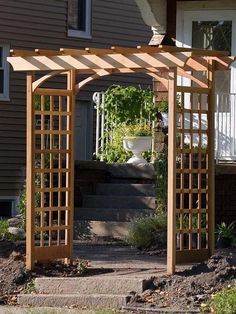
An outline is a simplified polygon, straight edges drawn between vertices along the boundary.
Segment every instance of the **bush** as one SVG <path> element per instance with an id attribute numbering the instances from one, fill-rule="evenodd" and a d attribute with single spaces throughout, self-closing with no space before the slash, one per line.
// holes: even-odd
<path id="1" fill-rule="evenodd" d="M 236 287 L 230 289 L 226 289 L 216 294 L 212 299 L 209 304 L 209 308 L 211 312 L 213 312 L 217 314 L 229 314 L 236 313 Z"/>
<path id="2" fill-rule="evenodd" d="M 24 186 L 24 188 L 21 192 L 19 206 L 18 204 L 19 208 L 19 211 L 22 216 L 24 227 L 26 223 L 26 186 Z"/>
<path id="3" fill-rule="evenodd" d="M 8 232 L 9 224 L 7 220 L 5 219 L 0 219 L 0 240 L 5 240 L 14 241 L 19 240 L 17 239 L 19 238 L 14 235 Z"/>
<path id="4" fill-rule="evenodd" d="M 127 239 L 126 238 L 127 243 L 140 249 L 144 249 L 152 247 L 158 248 L 163 249 L 161 248 L 166 248 L 166 238 L 167 220 L 167 216 L 165 211 L 159 210 L 156 214 L 152 216 L 135 219 L 130 222 L 128 234 Z"/>
<path id="5" fill-rule="evenodd" d="M 157 202 L 158 206 L 162 206 L 163 208 L 167 209 L 167 195 L 168 175 L 168 156 L 167 151 L 165 151 L 161 153 L 158 153 L 156 159 L 154 163 L 155 172 L 156 180 L 156 192 Z"/>
<path id="6" fill-rule="evenodd" d="M 126 87 L 113 85 L 105 92 L 105 110 L 109 117 L 110 122 L 112 126 L 117 126 L 123 123 L 128 124 L 132 124 L 142 119 L 151 120 L 155 119 L 156 111 L 153 100 L 154 94 L 150 89 L 142 89 L 139 87 L 134 86 L 130 86 Z"/>
<path id="7" fill-rule="evenodd" d="M 109 163 L 122 163 L 127 161 L 132 155 L 132 153 L 125 150 L 123 146 L 123 137 L 124 137 L 123 133 L 123 129 L 119 127 L 118 127 L 116 128 L 115 128 L 110 132 L 105 135 L 106 136 L 105 141 L 106 143 L 104 151 L 100 153 L 100 157 L 102 154 L 104 161 L 105 161 Z M 109 136 L 110 138 L 111 136 L 112 140 L 110 140 Z"/>

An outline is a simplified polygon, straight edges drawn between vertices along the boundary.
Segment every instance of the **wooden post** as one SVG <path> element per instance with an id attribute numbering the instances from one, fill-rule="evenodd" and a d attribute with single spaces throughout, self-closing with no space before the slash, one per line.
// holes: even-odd
<path id="1" fill-rule="evenodd" d="M 67 117 L 67 124 L 72 135 L 68 135 L 67 142 L 67 149 L 70 149 L 71 151 L 69 159 L 67 157 L 67 168 L 71 168 L 70 176 L 68 177 L 69 174 L 67 174 L 67 184 L 70 188 L 70 192 L 68 201 L 70 205 L 69 222 L 70 229 L 69 230 L 66 239 L 66 241 L 70 248 L 69 258 L 66 259 L 66 263 L 71 263 L 73 256 L 73 243 L 74 221 L 74 153 L 75 139 L 74 141 L 75 133 L 75 70 L 68 71 L 67 80 L 67 89 L 72 91 L 71 96 L 68 96 L 68 102 L 69 110 L 72 115 Z"/>
<path id="2" fill-rule="evenodd" d="M 169 76 L 169 83 L 168 96 L 169 110 L 168 115 L 169 119 L 168 134 L 168 207 L 167 240 L 167 273 L 172 275 L 175 271 L 176 257 L 176 90 L 177 80 L 176 82 L 177 74 L 177 69 L 170 69 Z"/>
<path id="3" fill-rule="evenodd" d="M 35 200 L 34 185 L 34 175 L 33 171 L 34 167 L 34 122 L 33 93 L 32 89 L 33 77 L 33 73 L 27 73 L 27 131 L 26 135 L 27 139 L 27 150 L 26 148 L 27 153 L 26 176 L 26 268 L 30 270 L 34 269 L 34 230 L 35 226 L 34 215 Z"/>
<path id="4" fill-rule="evenodd" d="M 208 85 L 210 89 L 209 99 L 208 104 L 208 147 L 209 151 L 208 158 L 208 166 L 209 170 L 208 187 L 209 188 L 208 195 L 208 204 L 209 208 L 208 219 L 208 246 L 210 255 L 214 254 L 215 244 L 215 180 L 214 147 L 214 143 L 215 121 L 215 66 L 215 61 L 211 59 L 208 62 Z"/>

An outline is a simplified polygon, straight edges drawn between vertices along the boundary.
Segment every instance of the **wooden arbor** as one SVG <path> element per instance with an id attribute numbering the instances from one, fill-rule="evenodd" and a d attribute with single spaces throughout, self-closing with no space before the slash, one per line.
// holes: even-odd
<path id="1" fill-rule="evenodd" d="M 16 71 L 27 71 L 27 227 L 27 268 L 32 269 L 35 262 L 61 258 L 72 259 L 73 232 L 74 148 L 74 97 L 84 85 L 97 78 L 116 73 L 126 73 L 143 72 L 158 80 L 168 89 L 169 105 L 168 181 L 168 246 L 167 269 L 168 273 L 174 273 L 176 262 L 197 262 L 205 259 L 214 251 L 214 74 L 216 70 L 226 70 L 235 59 L 223 52 L 200 50 L 163 46 L 130 48 L 113 47 L 109 49 L 60 49 L 60 51 L 48 51 L 36 49 L 35 51 L 22 51 L 14 50 L 8 60 Z M 58 75 L 65 76 L 67 81 L 66 89 L 53 89 L 41 86 L 49 79 Z M 187 77 L 187 86 L 177 85 L 177 77 Z M 86 74 L 87 78 L 75 84 L 75 74 Z M 41 71 L 48 72 L 36 79 L 34 74 Z"/>

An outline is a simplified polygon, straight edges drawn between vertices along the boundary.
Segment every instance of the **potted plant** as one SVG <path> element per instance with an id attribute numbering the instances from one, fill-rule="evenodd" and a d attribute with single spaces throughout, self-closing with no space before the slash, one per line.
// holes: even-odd
<path id="1" fill-rule="evenodd" d="M 217 225 L 216 231 L 217 239 L 217 247 L 220 248 L 225 248 L 230 247 L 233 240 L 234 238 L 234 236 L 235 220 L 228 225 L 224 222 L 221 222 L 223 223 Z"/>
<path id="2" fill-rule="evenodd" d="M 141 156 L 142 152 L 146 151 L 150 149 L 151 149 L 152 141 L 152 131 L 150 125 L 144 124 L 131 124 L 133 125 L 129 125 L 124 128 L 124 132 L 123 145 L 125 150 L 130 151 L 134 154 L 133 155 L 126 163 L 139 164 L 147 163 L 147 161 Z"/>

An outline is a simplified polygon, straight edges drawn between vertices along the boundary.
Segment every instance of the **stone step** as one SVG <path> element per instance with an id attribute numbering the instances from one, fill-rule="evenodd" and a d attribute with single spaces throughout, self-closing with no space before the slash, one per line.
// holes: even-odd
<path id="1" fill-rule="evenodd" d="M 129 221 L 134 218 L 146 216 L 154 214 L 154 210 L 149 208 L 121 208 L 92 208 L 82 207 L 80 208 L 75 208 L 74 215 L 74 219 L 76 220 L 87 221 L 106 221 L 121 222 L 125 222 Z"/>
<path id="2" fill-rule="evenodd" d="M 74 223 L 74 239 L 80 239 L 85 237 L 90 238 L 96 237 L 97 238 L 111 238 L 124 240 L 128 234 L 129 224 L 129 222 L 104 221 L 81 221 L 75 220 Z"/>
<path id="3" fill-rule="evenodd" d="M 95 294 L 99 292 L 100 295 L 112 294 L 117 295 L 127 295 L 132 292 L 142 293 L 146 289 L 148 282 L 150 281 L 131 277 L 127 279 L 119 276 L 94 276 L 90 277 L 70 278 L 47 278 L 49 277 L 41 278 L 36 278 L 35 282 L 35 286 L 37 293 L 42 294 L 81 294 L 88 295 Z"/>
<path id="4" fill-rule="evenodd" d="M 109 173 L 112 178 L 118 178 L 141 179 L 145 179 L 154 180 L 155 178 L 155 172 L 153 164 L 147 163 L 148 164 L 136 165 L 130 164 L 124 163 L 126 164 L 113 163 L 115 164 L 108 164 L 107 168 Z"/>
<path id="5" fill-rule="evenodd" d="M 91 295 L 79 294 L 25 294 L 19 294 L 18 297 L 18 304 L 22 306 L 47 307 L 57 307 L 76 306 L 90 308 L 90 309 L 97 308 L 111 308 L 118 309 L 127 304 L 130 300 L 130 296 L 124 295 L 115 295 L 93 294 Z"/>
<path id="6" fill-rule="evenodd" d="M 117 196 L 105 195 L 85 195 L 83 198 L 83 207 L 88 208 L 119 208 L 126 209 L 133 208 L 140 209 L 144 208 L 155 209 L 156 207 L 156 201 L 155 197 L 145 196 L 121 196 L 115 195 Z"/>
<path id="7" fill-rule="evenodd" d="M 152 184 L 117 184 L 105 183 L 101 183 L 96 185 L 96 194 L 99 195 L 108 195 L 133 196 L 155 196 L 155 186 Z"/>

